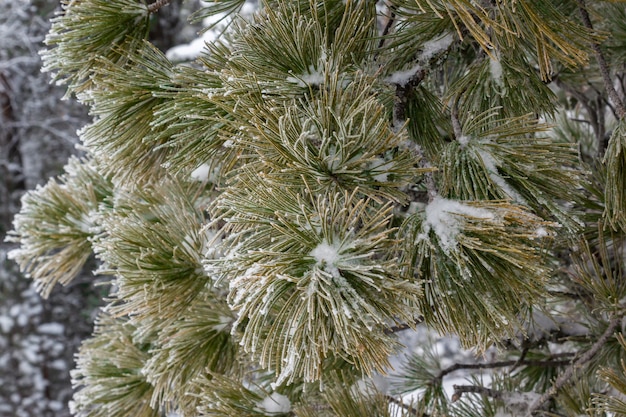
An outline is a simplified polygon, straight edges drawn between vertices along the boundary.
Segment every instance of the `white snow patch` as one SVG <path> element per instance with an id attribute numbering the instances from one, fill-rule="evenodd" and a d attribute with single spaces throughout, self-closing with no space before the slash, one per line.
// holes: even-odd
<path id="1" fill-rule="evenodd" d="M 197 58 L 201 54 L 207 43 L 211 43 L 217 39 L 217 34 L 213 31 L 207 31 L 202 36 L 191 41 L 190 43 L 178 45 L 170 49 L 166 53 L 166 57 L 172 61 L 191 61 Z"/>
<path id="2" fill-rule="evenodd" d="M 461 135 L 457 140 L 461 146 L 461 147 L 465 147 L 470 141 L 471 138 L 470 137 L 465 135 Z"/>
<path id="3" fill-rule="evenodd" d="M 505 409 L 511 413 L 510 415 L 515 416 L 523 417 L 527 416 L 527 413 L 532 404 L 542 396 L 540 394 L 533 392 L 511 392 L 509 393 L 503 393 L 502 399 L 505 404 Z"/>
<path id="4" fill-rule="evenodd" d="M 386 161 L 382 158 L 375 158 L 371 163 L 369 169 L 372 172 L 374 180 L 381 183 L 387 182 L 388 180 L 389 171 L 393 169 L 393 161 Z"/>
<path id="5" fill-rule="evenodd" d="M 541 311 L 534 311 L 531 319 L 526 330 L 526 335 L 522 336 L 532 341 L 539 340 L 541 339 L 550 333 L 559 329 L 559 326 L 555 319 Z"/>
<path id="6" fill-rule="evenodd" d="M 391 84 L 402 86 L 406 86 L 410 80 L 416 73 L 422 69 L 422 64 L 416 64 L 411 68 L 394 72 L 386 78 L 384 81 Z"/>
<path id="7" fill-rule="evenodd" d="M 334 277 L 339 277 L 339 272 L 336 264 L 340 258 L 339 248 L 330 245 L 324 240 L 314 248 L 308 255 L 316 259 L 318 265 L 327 272 L 328 272 Z"/>
<path id="8" fill-rule="evenodd" d="M 452 32 L 448 32 L 439 37 L 430 40 L 424 43 L 422 47 L 422 52 L 419 59 L 422 62 L 426 62 L 436 55 L 448 49 L 453 42 L 455 38 Z"/>
<path id="9" fill-rule="evenodd" d="M 323 84 L 325 80 L 325 76 L 323 72 L 316 69 L 311 65 L 309 68 L 309 73 L 299 75 L 295 76 L 290 76 L 286 78 L 286 81 L 296 84 L 300 87 L 315 86 L 319 86 Z"/>
<path id="10" fill-rule="evenodd" d="M 214 42 L 231 22 L 233 18 L 227 17 L 226 13 L 220 13 L 208 17 L 203 20 L 203 26 L 208 27 L 214 25 L 211 29 L 205 32 L 199 37 L 194 39 L 188 44 L 177 45 L 166 52 L 166 57 L 173 61 L 190 61 L 196 59 L 205 48 L 206 43 Z M 257 2 L 248 0 L 244 3 L 239 12 L 239 16 L 248 17 L 254 13 L 258 8 Z M 207 6 L 212 2 L 201 2 Z"/>
<path id="11" fill-rule="evenodd" d="M 191 61 L 197 58 L 205 48 L 207 43 L 211 43 L 218 39 L 223 31 L 228 25 L 232 19 L 228 17 L 226 13 L 219 13 L 203 19 L 203 26 L 205 27 L 214 26 L 209 30 L 205 31 L 200 37 L 194 39 L 189 43 L 175 46 L 166 51 L 166 57 L 172 61 Z"/>
<path id="12" fill-rule="evenodd" d="M 449 32 L 428 41 L 422 45 L 422 51 L 417 60 L 417 63 L 411 68 L 394 72 L 385 79 L 385 82 L 396 85 L 405 86 L 415 74 L 425 67 L 429 65 L 429 61 L 436 55 L 448 49 L 453 42 L 455 38 L 453 33 Z"/>
<path id="13" fill-rule="evenodd" d="M 288 397 L 277 392 L 273 392 L 270 396 L 264 398 L 261 402 L 257 403 L 257 407 L 263 412 L 269 415 L 282 414 L 291 412 L 291 403 Z"/>
<path id="14" fill-rule="evenodd" d="M 0 315 L 0 329 L 1 329 L 3 333 L 8 334 L 11 330 L 13 328 L 14 322 L 12 318 L 6 315 Z"/>
<path id="15" fill-rule="evenodd" d="M 190 174 L 191 178 L 197 181 L 203 181 L 207 180 L 209 176 L 210 166 L 207 164 L 203 164 L 198 167 Z"/>
<path id="16" fill-rule="evenodd" d="M 491 77 L 497 86 L 503 89 L 505 87 L 504 82 L 503 73 L 503 69 L 498 55 L 494 57 L 489 57 L 489 68 Z"/>
<path id="17" fill-rule="evenodd" d="M 424 239 L 426 234 L 433 230 L 439 239 L 442 249 L 447 253 L 456 246 L 457 242 L 456 238 L 465 223 L 463 217 L 471 217 L 481 219 L 490 220 L 494 218 L 494 214 L 492 211 L 482 208 L 470 206 L 459 201 L 446 199 L 438 196 L 433 201 L 428 204 L 425 209 L 426 218 L 422 225 L 423 233 L 418 236 L 418 240 Z"/>
<path id="18" fill-rule="evenodd" d="M 42 334 L 53 335 L 63 335 L 65 329 L 63 325 L 59 323 L 44 323 L 46 324 L 42 324 L 37 327 L 38 332 Z"/>
<path id="19" fill-rule="evenodd" d="M 60 411 L 62 410 L 64 406 L 62 402 L 60 401 L 49 401 L 48 403 L 48 407 L 53 411 Z"/>

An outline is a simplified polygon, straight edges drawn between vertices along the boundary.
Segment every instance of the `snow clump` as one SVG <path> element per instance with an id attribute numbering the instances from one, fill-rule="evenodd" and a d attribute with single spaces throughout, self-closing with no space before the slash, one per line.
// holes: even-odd
<path id="1" fill-rule="evenodd" d="M 266 397 L 261 401 L 257 403 L 257 407 L 263 412 L 268 415 L 272 415 L 289 413 L 291 410 L 291 403 L 288 397 L 277 392 L 273 392 L 270 396 Z"/>
<path id="2" fill-rule="evenodd" d="M 418 237 L 418 241 L 425 239 L 430 230 L 434 231 L 438 238 L 442 249 L 447 253 L 456 247 L 457 241 L 457 237 L 464 225 L 464 216 L 473 218 L 489 220 L 494 219 L 494 213 L 487 209 L 471 206 L 455 200 L 451 200 L 437 196 L 426 206 L 425 211 L 426 217 L 422 225 L 423 232 Z"/>

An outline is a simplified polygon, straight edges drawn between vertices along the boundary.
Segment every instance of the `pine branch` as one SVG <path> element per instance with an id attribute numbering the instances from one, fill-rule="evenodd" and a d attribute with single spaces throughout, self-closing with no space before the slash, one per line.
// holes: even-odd
<path id="1" fill-rule="evenodd" d="M 148 6 L 148 11 L 152 14 L 158 12 L 161 8 L 170 4 L 171 0 L 157 0 L 157 1 L 149 5 Z"/>
<path id="2" fill-rule="evenodd" d="M 393 118 L 393 129 L 400 129 L 407 124 L 407 111 L 408 101 L 414 89 L 418 87 L 425 78 L 427 71 L 420 67 L 416 71 L 405 84 L 397 83 L 394 99 Z M 424 174 L 424 179 L 429 198 L 430 203 L 438 193 L 433 173 L 429 171 Z M 427 160 L 422 149 L 411 141 L 408 141 L 412 151 L 414 152 L 419 160 L 419 167 L 427 169 L 431 167 L 430 161 Z"/>
<path id="3" fill-rule="evenodd" d="M 481 386 L 473 385 L 453 385 L 454 392 L 451 398 L 451 402 L 455 402 L 461 399 L 463 393 L 473 393 L 482 394 L 492 398 L 497 399 L 502 398 L 504 392 L 495 390 Z"/>
<path id="4" fill-rule="evenodd" d="M 400 83 L 396 84 L 396 89 L 395 93 L 393 117 L 393 122 L 394 128 L 399 129 L 406 123 L 406 118 L 408 100 L 412 91 L 418 87 L 424 79 L 427 73 L 425 69 L 419 67 L 411 77 L 410 77 L 406 83 Z"/>
<path id="5" fill-rule="evenodd" d="M 459 121 L 458 108 L 458 102 L 456 98 L 454 98 L 453 101 L 451 108 L 451 116 L 453 129 L 456 140 L 460 140 L 463 135 L 463 133 L 460 120 Z"/>
<path id="6" fill-rule="evenodd" d="M 592 41 L 591 46 L 595 54 L 607 93 L 616 106 L 617 113 L 620 119 L 626 115 L 626 109 L 623 103 L 613 85 L 606 60 L 598 42 Z M 584 25 L 589 29 L 593 31 L 593 26 L 584 0 L 577 0 Z"/>
<path id="7" fill-rule="evenodd" d="M 390 7 L 389 5 L 390 14 L 388 19 L 382 32 L 380 42 L 379 40 L 378 49 L 382 49 L 385 43 L 386 38 L 385 38 L 389 33 L 391 29 L 391 28 L 395 22 L 396 17 L 396 13 L 395 13 L 397 6 L 395 5 L 391 5 Z"/>
<path id="8" fill-rule="evenodd" d="M 621 316 L 616 316 L 611 319 L 606 330 L 587 352 L 581 356 L 566 369 L 566 371 L 557 378 L 550 389 L 549 389 L 540 397 L 531 404 L 526 415 L 530 416 L 554 396 L 562 387 L 566 385 L 573 376 L 575 372 L 588 362 L 593 359 L 600 350 L 609 340 L 613 335 L 619 324 L 621 324 L 622 318 Z"/>
<path id="9" fill-rule="evenodd" d="M 572 363 L 572 359 L 558 359 L 554 358 L 547 360 L 531 360 L 521 359 L 481 363 L 474 363 L 470 364 L 458 363 L 452 365 L 440 371 L 438 375 L 434 379 L 434 383 L 440 383 L 443 378 L 447 375 L 458 370 L 467 369 L 492 369 L 513 366 L 518 366 L 522 365 L 542 367 L 555 367 L 564 366 Z M 568 354 L 568 356 L 573 356 L 573 354 Z"/>

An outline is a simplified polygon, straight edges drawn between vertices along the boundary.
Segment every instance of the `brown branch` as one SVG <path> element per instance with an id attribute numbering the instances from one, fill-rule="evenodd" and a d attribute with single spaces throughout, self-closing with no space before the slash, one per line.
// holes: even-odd
<path id="1" fill-rule="evenodd" d="M 404 323 L 384 329 L 384 334 L 388 335 L 392 334 L 412 328 L 416 325 L 420 324 L 424 322 L 424 318 L 425 317 L 421 316 L 414 320 L 413 325 L 407 324 L 409 323 Z"/>
<path id="2" fill-rule="evenodd" d="M 382 49 L 384 45 L 386 38 L 385 38 L 389 33 L 395 21 L 396 13 L 395 15 L 396 5 L 391 5 L 393 6 L 389 6 L 390 14 L 385 26 L 382 31 L 381 38 L 378 45 L 378 49 Z"/>
<path id="3" fill-rule="evenodd" d="M 608 65 L 599 44 L 596 42 L 592 42 L 591 47 L 595 54 L 607 93 L 615 105 L 619 119 L 623 118 L 626 114 L 626 110 L 622 101 L 618 95 L 615 89 L 609 72 Z M 583 23 L 588 29 L 593 30 L 593 26 L 584 0 L 577 0 Z"/>
<path id="4" fill-rule="evenodd" d="M 169 4 L 170 4 L 171 0 L 158 0 L 153 3 L 148 5 L 148 11 L 152 14 L 156 13 L 157 12 L 163 7 Z"/>
<path id="5" fill-rule="evenodd" d="M 622 94 L 622 98 L 626 97 L 626 88 L 625 84 L 624 75 L 623 73 L 617 73 L 616 76 L 619 81 L 619 86 L 620 84 Z"/>
<path id="6" fill-rule="evenodd" d="M 622 318 L 621 316 L 616 316 L 611 319 L 606 330 L 600 337 L 591 347 L 591 348 L 570 365 L 555 381 L 551 387 L 539 398 L 532 403 L 528 410 L 528 415 L 531 415 L 540 408 L 556 394 L 573 377 L 575 372 L 592 359 L 613 335 L 619 324 L 621 324 Z"/>
<path id="7" fill-rule="evenodd" d="M 526 359 L 522 358 L 514 360 L 467 364 L 457 363 L 446 368 L 440 371 L 433 381 L 435 383 L 440 383 L 443 378 L 447 375 L 458 370 L 467 369 L 491 369 L 512 366 L 516 367 L 521 365 L 545 367 L 552 367 L 565 366 L 572 363 L 572 359 L 557 359 L 554 357 L 549 360 L 532 360 Z M 568 354 L 568 356 L 573 356 L 573 354 Z"/>

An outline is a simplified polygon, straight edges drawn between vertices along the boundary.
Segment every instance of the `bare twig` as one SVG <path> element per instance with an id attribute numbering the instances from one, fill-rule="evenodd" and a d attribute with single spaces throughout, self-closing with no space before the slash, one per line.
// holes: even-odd
<path id="1" fill-rule="evenodd" d="M 473 385 L 453 385 L 454 393 L 451 398 L 451 402 L 456 402 L 462 397 L 463 393 L 475 393 L 482 394 L 495 399 L 501 398 L 504 392 L 495 390 L 481 386 Z"/>
<path id="2" fill-rule="evenodd" d="M 606 89 L 610 99 L 614 103 L 618 115 L 621 120 L 626 114 L 626 110 L 623 103 L 613 85 L 606 60 L 598 42 L 592 42 L 591 46 L 595 54 L 603 80 Z M 588 29 L 593 30 L 593 28 L 587 8 L 584 0 L 577 0 L 583 23 Z"/>
<path id="3" fill-rule="evenodd" d="M 597 108 L 602 109 L 601 104 L 603 103 L 608 106 L 611 111 L 617 120 L 619 117 L 616 108 L 612 105 L 609 99 L 591 82 L 587 80 L 587 84 L 596 94 L 596 100 Z M 599 112 L 599 116 L 603 116 L 604 112 Z"/>
<path id="4" fill-rule="evenodd" d="M 621 316 L 616 316 L 611 319 L 606 330 L 587 352 L 582 355 L 575 361 L 558 377 L 550 388 L 539 398 L 530 405 L 527 416 L 529 416 L 543 406 L 548 401 L 573 377 L 575 372 L 592 359 L 613 335 L 617 327 L 621 324 L 622 318 Z"/>

